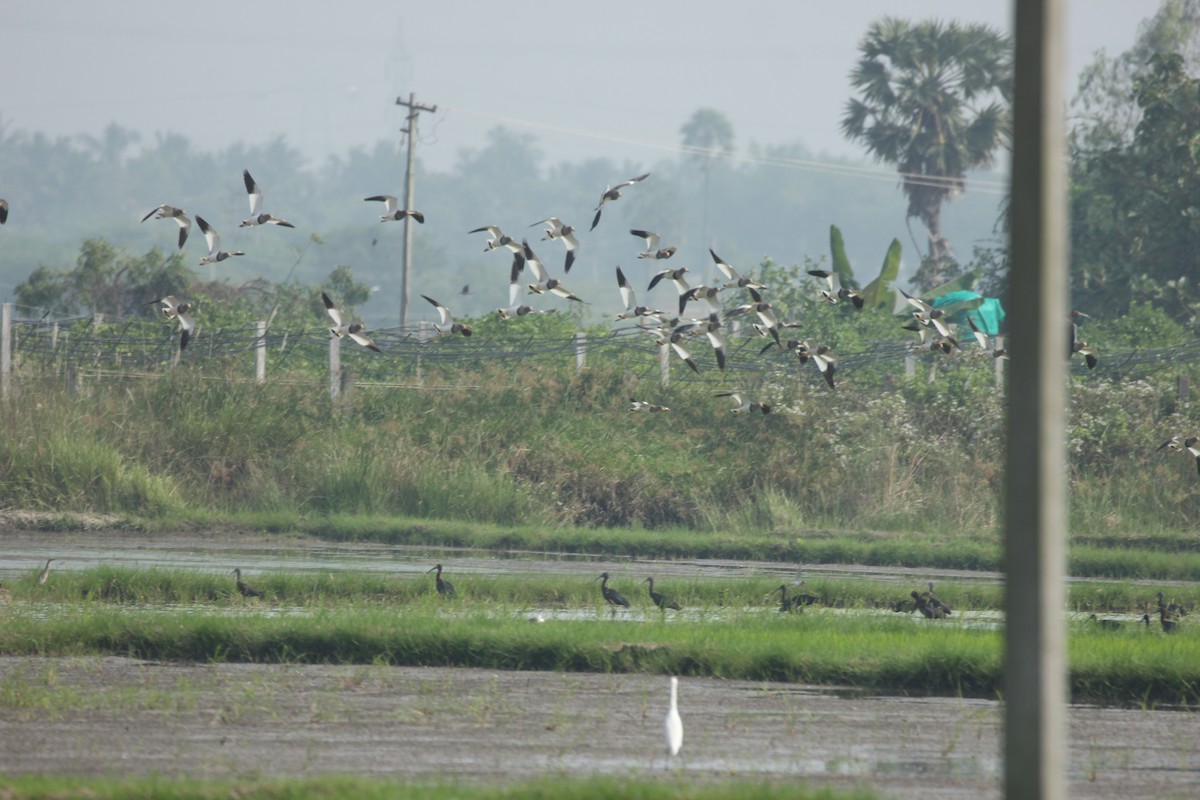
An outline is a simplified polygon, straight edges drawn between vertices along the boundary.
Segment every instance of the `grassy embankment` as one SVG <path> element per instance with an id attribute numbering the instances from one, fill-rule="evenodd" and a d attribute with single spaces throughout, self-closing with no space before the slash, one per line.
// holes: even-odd
<path id="1" fill-rule="evenodd" d="M 156 660 L 379 664 L 617 672 L 631 671 L 836 685 L 886 693 L 997 697 L 1001 690 L 1002 637 L 995 625 L 963 613 L 958 586 L 938 591 L 961 611 L 951 620 L 928 621 L 914 615 L 887 612 L 852 614 L 817 606 L 798 616 L 777 613 L 764 593 L 766 582 L 669 582 L 663 587 L 688 607 L 687 613 L 662 615 L 622 582 L 637 606 L 613 616 L 598 604 L 595 585 L 582 580 L 525 582 L 512 579 L 459 579 L 459 599 L 447 603 L 432 593 L 427 581 L 391 581 L 374 577 L 255 576 L 272 600 L 245 602 L 212 576 L 191 576 L 174 589 L 153 572 L 126 586 L 99 569 L 79 576 L 58 575 L 58 584 L 44 601 L 67 589 L 74 598 L 85 583 L 89 599 L 52 605 L 26 601 L 36 590 L 22 583 L 2 613 L 0 654 L 48 656 L 111 654 Z M 1173 635 L 1130 623 L 1113 632 L 1083 620 L 1071 623 L 1069 654 L 1072 692 L 1077 699 L 1123 705 L 1200 704 L 1200 633 L 1186 616 Z M 527 618 L 534 609 L 574 611 L 570 618 L 531 624 Z M 201 601 L 205 592 L 217 592 L 210 605 L 168 608 L 157 597 Z M 845 596 L 867 597 L 868 584 L 843 585 Z M 343 584 L 355 586 L 362 594 L 346 594 Z M 814 583 L 819 593 L 838 588 Z"/>
<path id="2" fill-rule="evenodd" d="M 932 386 L 923 379 L 901 379 L 892 390 L 857 390 L 850 380 L 835 393 L 785 372 L 755 390 L 777 403 L 771 416 L 736 417 L 712 393 L 720 385 L 676 383 L 664 391 L 620 362 L 583 371 L 533 366 L 511 371 L 484 367 L 470 376 L 426 374 L 426 388 L 359 389 L 348 406 L 333 407 L 317 378 L 257 386 L 182 367 L 162 377 L 94 386 L 74 397 L 53 384 L 0 410 L 7 436 L 0 440 L 0 505 L 49 512 L 105 512 L 147 529 L 205 525 L 305 531 L 329 538 L 664 556 L 699 556 L 991 569 L 1000 567 L 999 535 L 1003 410 L 987 371 L 965 361 Z M 1097 381 L 1077 386 L 1073 394 L 1071 572 L 1075 574 L 1200 580 L 1200 543 L 1193 534 L 1200 503 L 1195 474 L 1182 457 L 1153 453 L 1163 434 L 1192 424 L 1166 402 L 1174 387 L 1166 380 L 1119 387 Z M 670 414 L 631 414 L 625 409 L 630 394 L 672 405 Z"/>

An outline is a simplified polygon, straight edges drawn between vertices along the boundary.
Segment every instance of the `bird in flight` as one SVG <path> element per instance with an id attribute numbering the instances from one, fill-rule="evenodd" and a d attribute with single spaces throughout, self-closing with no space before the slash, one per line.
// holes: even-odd
<path id="1" fill-rule="evenodd" d="M 600 221 L 602 210 L 606 202 L 614 201 L 621 196 L 621 189 L 635 184 L 647 178 L 651 174 L 648 172 L 606 189 L 602 195 L 598 204 L 595 210 L 595 215 L 590 229 L 593 231 Z"/>
<path id="2" fill-rule="evenodd" d="M 377 195 L 363 199 L 368 202 L 376 201 L 385 203 L 385 213 L 380 216 L 380 222 L 400 220 L 411 216 L 416 222 L 424 224 L 425 219 L 424 214 L 419 211 L 398 208 L 398 197 L 391 195 Z"/>
<path id="3" fill-rule="evenodd" d="M 165 204 L 163 204 L 147 213 L 142 219 L 142 223 L 154 215 L 156 219 L 171 219 L 179 225 L 178 248 L 182 248 L 187 240 L 191 225 L 191 220 L 182 209 Z M 4 215 L 6 218 L 6 204 L 4 204 Z M 0 222 L 4 221 L 0 217 Z"/>
<path id="4" fill-rule="evenodd" d="M 243 169 L 243 178 L 248 197 L 250 208 L 250 217 L 242 221 L 238 227 L 244 227 L 271 224 L 291 228 L 295 228 L 292 224 L 271 214 L 263 212 L 263 192 L 252 177 L 248 170 Z"/>
<path id="5" fill-rule="evenodd" d="M 208 255 L 202 258 L 199 263 L 206 264 L 221 262 L 231 257 L 245 255 L 244 251 L 225 251 L 220 249 L 220 240 L 216 230 L 209 225 L 203 218 L 197 215 L 195 219 L 207 242 L 209 249 Z"/>

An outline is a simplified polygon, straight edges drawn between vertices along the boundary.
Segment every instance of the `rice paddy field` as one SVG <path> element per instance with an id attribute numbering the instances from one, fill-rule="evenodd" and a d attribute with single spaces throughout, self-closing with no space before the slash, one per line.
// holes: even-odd
<path id="1" fill-rule="evenodd" d="M 644 386 L 626 364 L 579 372 L 533 369 L 516 376 L 481 368 L 473 390 L 454 388 L 454 376 L 425 375 L 431 391 L 363 389 L 339 405 L 300 381 L 255 386 L 180 369 L 153 379 L 46 390 L 0 409 L 6 436 L 0 439 L 0 797 L 184 797 L 541 797 L 999 797 L 1003 631 L 1000 520 L 1003 404 L 989 377 L 952 365 L 940 385 L 857 375 L 860 392 L 790 387 L 772 415 L 748 420 L 712 408 L 711 385 Z M 1151 377 L 1137 383 L 1078 385 L 1072 393 L 1070 581 L 1062 613 L 1069 632 L 1070 790 L 1076 797 L 1200 797 L 1197 712 L 1200 696 L 1200 558 L 1195 467 L 1153 449 L 1200 412 L 1170 404 L 1174 385 Z M 686 742 L 678 758 L 664 756 L 662 723 L 669 675 L 678 676 Z M 928 620 L 912 602 L 932 584 L 953 612 Z M 1163 630 L 1156 594 L 1193 611 Z M 629 414 L 629 395 L 672 405 L 671 414 Z M 601 595 L 601 573 L 630 605 L 610 606 Z M 429 571 L 440 563 L 455 594 L 443 597 Z M 649 595 L 648 579 L 680 609 L 658 609 Z M 781 613 L 783 594 L 811 601 Z"/>
<path id="2" fill-rule="evenodd" d="M 609 558 L 601 554 L 539 554 L 328 541 L 300 535 L 6 531 L 0 553 L 0 720 L 6 788 L 19 797 L 62 796 L 98 777 L 111 796 L 206 797 L 237 787 L 242 796 L 332 796 L 361 780 L 364 793 L 388 793 L 399 779 L 418 793 L 439 785 L 468 798 L 484 784 L 534 796 L 550 783 L 569 796 L 742 796 L 801 790 L 832 797 L 998 796 L 1002 625 L 1000 576 L 984 571 L 816 566 L 722 559 Z M 1197 600 L 1194 584 L 1091 578 L 1072 581 L 1068 609 L 1072 696 L 1072 790 L 1079 796 L 1129 796 L 1152 784 L 1159 796 L 1191 796 L 1200 786 L 1200 765 L 1192 751 L 1200 689 L 1200 637 L 1187 616 L 1171 635 L 1139 623 L 1160 590 L 1189 607 Z M 667 675 L 680 675 L 686 758 L 664 758 L 661 728 Z M 926 619 L 901 602 L 930 581 L 955 611 L 946 619 Z M 779 612 L 780 587 L 816 598 L 799 613 Z M 596 579 L 604 571 L 631 606 L 608 607 Z M 651 603 L 645 577 L 682 608 L 663 611 Z M 440 562 L 455 596 L 439 596 L 430 569 Z M 47 545 L 62 558 L 38 585 Z M 236 588 L 235 568 L 262 596 L 245 598 Z M 937 731 L 938 747 L 913 747 L 926 731 Z"/>

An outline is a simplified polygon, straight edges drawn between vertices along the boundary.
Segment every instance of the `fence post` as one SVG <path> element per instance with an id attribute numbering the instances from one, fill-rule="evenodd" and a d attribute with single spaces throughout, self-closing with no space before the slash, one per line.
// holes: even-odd
<path id="1" fill-rule="evenodd" d="M 340 345 L 340 338 L 331 335 L 329 343 L 329 388 L 331 400 L 337 401 L 341 388 Z"/>
<path id="2" fill-rule="evenodd" d="M 582 371 L 586 365 L 586 334 L 581 332 L 576 332 L 573 336 L 576 363 L 577 371 Z"/>
<path id="3" fill-rule="evenodd" d="M 915 356 L 910 353 L 905 356 L 904 363 L 904 370 L 906 377 L 911 377 L 915 376 L 916 366 Z"/>
<path id="4" fill-rule="evenodd" d="M 993 357 L 995 378 L 995 387 L 998 389 L 1003 389 L 1004 381 L 1004 358 Z M 1000 336 L 995 336 L 993 343 L 994 350 L 998 350 L 1004 348 L 1004 337 Z"/>
<path id="5" fill-rule="evenodd" d="M 259 385 L 265 383 L 266 359 L 266 342 L 267 322 L 260 320 L 255 323 L 256 329 L 256 340 L 255 344 L 256 358 L 256 368 L 255 372 L 256 376 L 256 381 Z"/>
<path id="6" fill-rule="evenodd" d="M 658 355 L 659 363 L 660 383 L 663 388 L 668 388 L 670 381 L 670 353 L 671 347 L 669 343 L 665 342 L 659 345 L 659 350 Z"/>
<path id="7" fill-rule="evenodd" d="M 12 304 L 5 302 L 0 307 L 0 400 L 7 402 L 9 398 L 11 389 L 12 347 L 11 331 L 12 309 Z"/>
<path id="8" fill-rule="evenodd" d="M 1188 376 L 1181 374 L 1177 378 L 1177 401 L 1180 409 L 1186 408 L 1189 398 L 1190 384 Z"/>

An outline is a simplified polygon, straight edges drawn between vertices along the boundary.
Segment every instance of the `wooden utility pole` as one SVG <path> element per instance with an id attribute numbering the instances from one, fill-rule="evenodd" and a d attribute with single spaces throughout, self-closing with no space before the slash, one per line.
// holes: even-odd
<path id="1" fill-rule="evenodd" d="M 415 98 L 415 93 L 410 93 L 407 100 L 401 97 L 396 98 L 396 105 L 408 108 L 406 126 L 400 130 L 407 136 L 407 159 L 404 204 L 403 208 L 413 210 L 414 194 L 414 153 L 417 134 L 417 119 L 421 111 L 436 113 L 436 105 L 432 106 L 418 104 Z M 404 243 L 402 265 L 401 288 L 400 323 L 401 328 L 405 327 L 407 319 L 407 311 L 410 294 L 410 286 L 413 226 L 414 222 L 411 216 L 406 216 L 404 220 Z"/>
<path id="2" fill-rule="evenodd" d="M 1066 794 L 1066 712 L 1067 694 L 1065 592 L 1067 520 L 1066 438 L 1067 360 L 1063 345 L 1067 326 L 1068 223 L 1066 193 L 1065 54 L 1065 0 L 1016 0 L 1011 206 L 1010 348 L 1005 483 L 1005 657 L 1003 674 L 1005 710 L 1005 797 L 1011 800 L 1062 800 Z"/>

